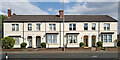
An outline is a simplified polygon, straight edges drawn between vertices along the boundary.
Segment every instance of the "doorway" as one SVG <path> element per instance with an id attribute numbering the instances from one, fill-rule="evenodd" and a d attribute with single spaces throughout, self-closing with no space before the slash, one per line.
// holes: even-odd
<path id="1" fill-rule="evenodd" d="M 84 42 L 85 46 L 89 47 L 88 46 L 88 36 L 84 36 Z"/>
<path id="2" fill-rule="evenodd" d="M 29 48 L 32 48 L 32 36 L 28 36 L 28 40 Z"/>
<path id="3" fill-rule="evenodd" d="M 96 36 L 92 36 L 92 47 L 95 47 L 96 45 Z"/>
<path id="4" fill-rule="evenodd" d="M 41 37 L 40 36 L 36 36 L 36 47 L 39 48 L 41 47 Z"/>

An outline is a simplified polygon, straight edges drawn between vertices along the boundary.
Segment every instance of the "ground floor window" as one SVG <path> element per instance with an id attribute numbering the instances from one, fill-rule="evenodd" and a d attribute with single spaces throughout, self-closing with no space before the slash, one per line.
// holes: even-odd
<path id="1" fill-rule="evenodd" d="M 107 43 L 112 42 L 112 34 L 103 34 L 101 40 L 102 38 L 102 42 L 106 43 L 109 42 Z"/>
<path id="2" fill-rule="evenodd" d="M 73 34 L 74 35 L 68 35 L 68 43 L 77 43 L 77 35 Z"/>
<path id="3" fill-rule="evenodd" d="M 55 34 L 51 34 L 47 35 L 47 43 L 57 43 L 57 35 Z"/>
<path id="4" fill-rule="evenodd" d="M 15 44 L 19 44 L 19 41 L 20 37 L 13 37 L 15 40 Z"/>

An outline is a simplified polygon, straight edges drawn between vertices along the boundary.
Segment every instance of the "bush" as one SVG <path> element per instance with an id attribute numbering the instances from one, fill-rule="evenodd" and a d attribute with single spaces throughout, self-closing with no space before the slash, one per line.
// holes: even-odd
<path id="1" fill-rule="evenodd" d="M 84 43 L 82 41 L 80 44 L 80 47 L 83 47 L 84 45 Z"/>
<path id="2" fill-rule="evenodd" d="M 117 44 L 118 47 L 120 47 L 120 40 Z"/>
<path id="3" fill-rule="evenodd" d="M 101 50 L 105 50 L 105 48 L 103 47 L 101 47 Z"/>
<path id="4" fill-rule="evenodd" d="M 46 48 L 46 43 L 44 42 L 41 43 L 42 48 Z"/>
<path id="5" fill-rule="evenodd" d="M 21 48 L 25 48 L 27 44 L 28 43 L 23 42 L 22 44 L 21 42 Z"/>
<path id="6" fill-rule="evenodd" d="M 15 43 L 15 40 L 11 37 L 6 37 L 1 39 L 2 41 L 2 48 L 9 49 L 13 47 Z"/>
<path id="7" fill-rule="evenodd" d="M 102 42 L 100 41 L 98 41 L 97 44 L 98 47 L 102 47 Z"/>

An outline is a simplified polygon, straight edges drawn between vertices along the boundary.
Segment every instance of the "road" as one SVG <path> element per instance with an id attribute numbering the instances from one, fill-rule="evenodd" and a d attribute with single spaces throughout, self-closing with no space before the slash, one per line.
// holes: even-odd
<path id="1" fill-rule="evenodd" d="M 68 52 L 56 52 L 52 51 L 54 52 L 49 51 L 47 52 L 22 52 L 24 53 L 16 52 L 12 53 L 14 52 L 8 52 L 8 57 L 11 58 L 118 58 L 118 56 L 120 56 L 120 54 L 119 54 L 116 52 L 74 52 L 76 51 Z M 5 58 L 5 53 L 3 53 L 2 58 Z"/>

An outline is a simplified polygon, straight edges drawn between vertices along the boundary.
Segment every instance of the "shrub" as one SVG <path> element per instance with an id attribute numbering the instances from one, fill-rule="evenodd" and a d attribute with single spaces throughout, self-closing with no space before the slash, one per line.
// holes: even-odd
<path id="1" fill-rule="evenodd" d="M 23 42 L 22 44 L 21 42 L 21 48 L 25 48 L 27 44 L 28 43 Z"/>
<path id="2" fill-rule="evenodd" d="M 84 45 L 84 43 L 82 41 L 80 44 L 80 47 L 83 47 Z"/>
<path id="3" fill-rule="evenodd" d="M 120 47 L 120 40 L 117 44 L 118 47 Z"/>
<path id="4" fill-rule="evenodd" d="M 44 42 L 41 43 L 42 48 L 46 48 L 46 43 Z"/>
<path id="5" fill-rule="evenodd" d="M 6 37 L 1 39 L 2 41 L 2 48 L 9 49 L 13 47 L 15 43 L 15 40 L 11 37 Z"/>
<path id="6" fill-rule="evenodd" d="M 100 41 L 98 41 L 97 44 L 98 47 L 102 47 L 102 42 Z"/>
<path id="7" fill-rule="evenodd" d="M 105 50 L 105 48 L 103 47 L 101 47 L 101 50 Z"/>

